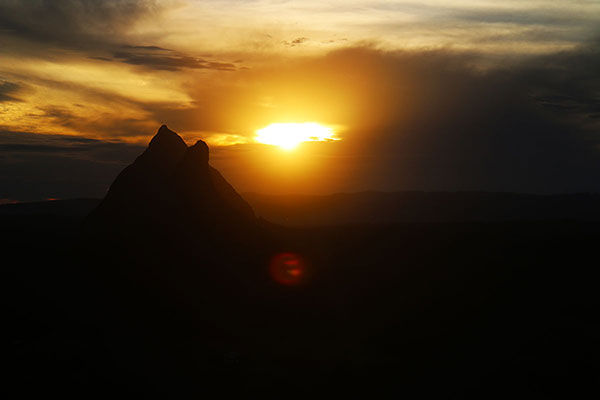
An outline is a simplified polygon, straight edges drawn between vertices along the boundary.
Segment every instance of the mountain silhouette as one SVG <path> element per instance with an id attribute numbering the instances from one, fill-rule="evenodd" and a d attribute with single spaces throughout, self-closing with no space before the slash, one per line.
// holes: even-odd
<path id="1" fill-rule="evenodd" d="M 189 148 L 180 136 L 163 125 L 152 139 L 147 149 L 130 165 L 121 172 L 111 186 L 106 196 L 88 219 L 88 224 L 110 228 L 110 225 L 122 228 L 126 224 L 172 227 L 176 222 L 185 220 L 212 226 L 233 224 L 244 225 L 253 223 L 255 218 L 253 210 L 221 175 L 218 171 L 209 165 L 209 150 L 207 144 L 200 140 Z"/>
<path id="2" fill-rule="evenodd" d="M 277 225 L 299 227 L 316 227 L 367 224 L 440 223 L 533 221 L 550 221 L 567 220 L 592 222 L 600 220 L 600 195 L 591 193 L 541 195 L 537 194 L 486 192 L 372 192 L 341 193 L 328 195 L 271 195 L 245 192 L 242 196 L 258 217 Z M 66 199 L 26 203 L 0 204 L 0 214 L 5 216 L 34 215 L 84 217 L 99 205 L 101 199 Z M 226 198 L 229 190 L 233 200 L 239 198 L 232 187 L 226 183 L 214 187 L 222 190 L 222 198 Z M 210 168 L 216 180 L 222 179 L 216 170 Z M 245 202 L 238 202 L 243 209 L 247 209 Z"/>
<path id="3" fill-rule="evenodd" d="M 148 148 L 118 175 L 105 197 L 83 222 L 83 234 L 80 242 L 83 254 L 93 254 L 93 267 L 107 287 L 113 288 L 123 277 L 134 286 L 124 290 L 121 295 L 123 303 L 132 304 L 136 297 L 144 297 L 139 293 L 151 287 L 152 296 L 163 298 L 161 308 L 171 300 L 178 301 L 182 298 L 189 303 L 221 302 L 221 309 L 228 309 L 227 303 L 233 302 L 237 293 L 246 293 L 269 279 L 265 266 L 275 244 L 266 234 L 251 208 L 217 170 L 209 165 L 209 147 L 201 140 L 188 147 L 180 136 L 163 124 L 149 143 Z"/>
<path id="4" fill-rule="evenodd" d="M 421 192 L 417 191 L 387 192 L 368 192 L 342 193 L 327 195 L 271 195 L 252 193 L 244 193 L 244 198 L 251 204 L 257 215 L 275 224 L 299 227 L 337 226 L 363 224 L 491 222 L 569 220 L 586 221 L 600 221 L 600 195 L 592 193 L 542 195 L 538 194 L 466 191 L 450 192 Z"/>

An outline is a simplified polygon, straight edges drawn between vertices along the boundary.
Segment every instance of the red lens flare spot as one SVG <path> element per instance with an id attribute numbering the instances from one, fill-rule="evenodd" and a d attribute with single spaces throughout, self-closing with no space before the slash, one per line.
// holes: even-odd
<path id="1" fill-rule="evenodd" d="M 286 252 L 278 254 L 271 259 L 270 268 L 271 275 L 275 281 L 281 284 L 288 285 L 295 285 L 301 283 L 305 275 L 305 264 L 299 256 L 293 253 Z"/>

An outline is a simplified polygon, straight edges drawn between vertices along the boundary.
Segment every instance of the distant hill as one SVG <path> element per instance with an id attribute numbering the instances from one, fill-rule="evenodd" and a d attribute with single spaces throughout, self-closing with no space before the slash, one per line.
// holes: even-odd
<path id="1" fill-rule="evenodd" d="M 595 221 L 600 220 L 600 194 L 541 195 L 510 193 L 484 192 L 410 192 L 372 192 L 344 193 L 322 196 L 298 195 L 267 195 L 252 193 L 242 194 L 259 216 L 273 223 L 290 226 L 325 226 L 355 224 L 384 224 L 410 222 L 428 223 L 453 222 L 487 222 L 529 220 L 572 220 Z"/>
<path id="2" fill-rule="evenodd" d="M 83 217 L 90 213 L 100 202 L 100 199 L 68 199 L 66 200 L 57 200 L 34 202 L 6 204 L 0 206 L 0 216 L 13 216 L 26 215 L 31 216 L 35 215 L 75 217 Z"/>
<path id="3" fill-rule="evenodd" d="M 488 192 L 361 192 L 326 195 L 268 195 L 253 193 L 244 193 L 243 197 L 259 216 L 268 221 L 279 225 L 300 227 L 363 224 L 470 222 L 533 221 L 558 220 L 600 221 L 600 194 L 541 195 Z M 48 215 L 82 217 L 88 214 L 100 203 L 100 199 L 73 199 L 0 205 L 0 216 L 15 215 Z"/>

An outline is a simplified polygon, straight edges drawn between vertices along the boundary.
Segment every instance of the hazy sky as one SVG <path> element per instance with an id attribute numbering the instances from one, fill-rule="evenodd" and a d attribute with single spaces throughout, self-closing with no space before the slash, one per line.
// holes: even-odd
<path id="1" fill-rule="evenodd" d="M 163 122 L 190 142 L 202 137 L 211 147 L 211 161 L 239 191 L 318 193 L 367 190 L 493 190 L 547 193 L 556 192 L 600 191 L 600 1 L 352 1 L 226 1 L 0 0 L 0 199 L 28 200 L 103 195 L 119 170 L 135 158 Z M 255 131 L 271 123 L 315 122 L 334 127 L 341 141 L 304 143 L 292 152 L 254 142 Z"/>

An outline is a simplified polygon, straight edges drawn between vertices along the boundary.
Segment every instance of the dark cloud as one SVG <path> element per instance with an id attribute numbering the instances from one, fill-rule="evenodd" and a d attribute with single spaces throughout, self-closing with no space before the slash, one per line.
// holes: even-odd
<path id="1" fill-rule="evenodd" d="M 121 47 L 125 49 L 138 49 L 154 51 L 173 51 L 172 49 L 168 49 L 157 46 L 149 46 L 131 45 L 122 45 Z"/>
<path id="2" fill-rule="evenodd" d="M 18 37 L 36 42 L 79 48 L 104 44 L 116 38 L 116 40 L 134 25 L 137 19 L 158 12 L 161 8 L 157 1 L 151 0 L 30 0 L 26 1 L 0 0 L 0 30 L 12 37 Z"/>
<path id="3" fill-rule="evenodd" d="M 56 146 L 42 145 L 15 144 L 0 144 L 0 151 L 15 152 L 25 152 L 48 153 L 62 153 L 68 151 L 77 150 L 77 148 Z"/>
<path id="4" fill-rule="evenodd" d="M 235 64 L 231 63 L 223 62 L 208 62 L 206 65 L 207 68 L 212 69 L 224 71 L 234 71 L 236 68 Z"/>
<path id="5" fill-rule="evenodd" d="M 230 71 L 234 71 L 236 68 L 235 64 L 212 61 L 208 61 L 203 59 L 182 54 L 175 51 L 154 46 L 128 46 L 123 46 L 123 49 L 113 53 L 113 60 L 129 64 L 143 66 L 151 69 L 172 71 L 179 70 L 183 68 L 198 69 L 209 69 Z M 108 60 L 105 56 L 100 59 Z"/>
<path id="6" fill-rule="evenodd" d="M 8 43 L 12 43 L 11 52 L 22 53 L 28 51 L 28 47 L 33 47 L 30 52 L 39 57 L 49 56 L 56 57 L 64 57 L 68 55 L 52 50 L 63 49 L 84 54 L 87 58 L 104 61 L 114 61 L 156 70 L 176 71 L 184 68 L 232 71 L 236 69 L 236 65 L 218 60 L 206 60 L 159 46 L 131 44 L 131 41 L 142 40 L 129 33 L 140 19 L 154 17 L 159 23 L 162 13 L 169 2 L 150 0 L 34 0 L 25 2 L 0 0 L 0 35 Z"/>
<path id="7" fill-rule="evenodd" d="M 342 42 L 346 42 L 349 40 L 346 38 L 341 38 L 337 39 L 329 39 L 321 42 L 324 43 L 329 44 Z"/>
<path id="8" fill-rule="evenodd" d="M 556 48 L 556 44 L 569 45 L 577 45 L 588 41 L 593 34 L 598 32 L 599 17 L 591 2 L 582 1 L 580 6 L 563 2 L 524 2 L 522 7 L 508 7 L 504 5 L 479 7 L 472 4 L 466 5 L 452 2 L 429 4 L 422 2 L 394 2 L 378 3 L 369 7 L 383 11 L 406 13 L 415 17 L 412 21 L 391 20 L 387 22 L 366 23 L 373 29 L 404 32 L 424 31 L 448 40 L 451 45 L 462 39 L 457 36 L 457 30 L 461 32 L 459 36 L 467 38 L 472 45 L 491 44 L 530 44 L 545 45 Z M 519 51 L 515 46 L 509 52 Z M 524 53 L 530 52 L 530 48 L 525 48 Z"/>
<path id="9" fill-rule="evenodd" d="M 539 25 L 540 26 L 572 26 L 575 19 L 583 23 L 587 23 L 591 24 L 598 19 L 591 15 L 583 15 L 575 9 L 552 9 L 542 10 L 537 8 L 516 10 L 509 10 L 501 8 L 494 9 L 468 8 L 463 9 L 448 9 L 447 14 L 453 18 L 460 21 L 491 24 Z"/>
<path id="10" fill-rule="evenodd" d="M 10 158 L 18 158 L 18 153 L 35 153 L 58 154 L 68 158 L 76 158 L 99 162 L 112 163 L 112 162 L 121 163 L 137 155 L 136 153 L 143 149 L 141 145 L 102 140 L 76 136 L 54 135 L 45 135 L 26 132 L 0 131 L 0 149 L 11 151 Z"/>
<path id="11" fill-rule="evenodd" d="M 18 101 L 18 98 L 14 96 L 22 89 L 21 85 L 13 82 L 0 80 L 0 102 L 13 101 Z"/>
<path id="12" fill-rule="evenodd" d="M 102 61 L 106 61 L 111 62 L 114 60 L 108 57 L 98 56 L 90 56 L 87 58 Z"/>
<path id="13" fill-rule="evenodd" d="M 444 25 L 453 23 L 462 22 L 484 24 L 510 24 L 526 26 L 536 25 L 543 26 L 572 26 L 574 21 L 578 21 L 582 24 L 588 24 L 593 25 L 597 20 L 597 16 L 585 12 L 585 8 L 574 6 L 566 7 L 560 1 L 553 4 L 528 4 L 524 7 L 512 8 L 501 5 L 495 7 L 491 6 L 481 7 L 448 3 L 444 4 L 429 4 L 422 2 L 380 2 L 369 7 L 383 11 L 398 12 L 421 16 L 421 23 L 427 19 Z M 333 12 L 337 11 L 332 7 Z"/>
<path id="14" fill-rule="evenodd" d="M 284 41 L 282 42 L 285 46 L 294 47 L 302 44 L 309 40 L 309 38 L 305 37 L 299 37 L 291 41 Z"/>
<path id="15" fill-rule="evenodd" d="M 115 52 L 113 55 L 116 60 L 129 64 L 149 67 L 153 69 L 174 71 L 183 68 L 194 68 L 192 69 L 207 68 L 204 60 L 186 56 L 159 55 L 150 53 Z"/>
<path id="16" fill-rule="evenodd" d="M 462 55 L 445 52 L 414 54 L 401 53 L 382 56 L 366 50 L 342 52 L 336 55 L 350 65 L 353 58 L 378 57 L 378 71 L 388 73 L 382 80 L 387 86 L 377 103 L 393 104 L 381 117 L 387 119 L 369 134 L 372 140 L 364 144 L 372 153 L 381 155 L 380 163 L 358 171 L 356 177 L 365 181 L 377 177 L 375 184 L 382 188 L 466 190 L 472 189 L 529 192 L 600 191 L 600 125 L 589 117 L 598 111 L 600 91 L 600 77 L 595 71 L 599 70 L 600 53 L 594 48 L 546 56 L 511 66 L 501 66 L 482 72 L 476 69 Z"/>
<path id="17" fill-rule="evenodd" d="M 102 197 L 115 176 L 143 150 L 143 146 L 123 143 L 116 143 L 86 138 L 55 135 L 43 135 L 21 132 L 0 131 L 0 172 L 0 198 L 24 201 L 52 198 Z"/>

